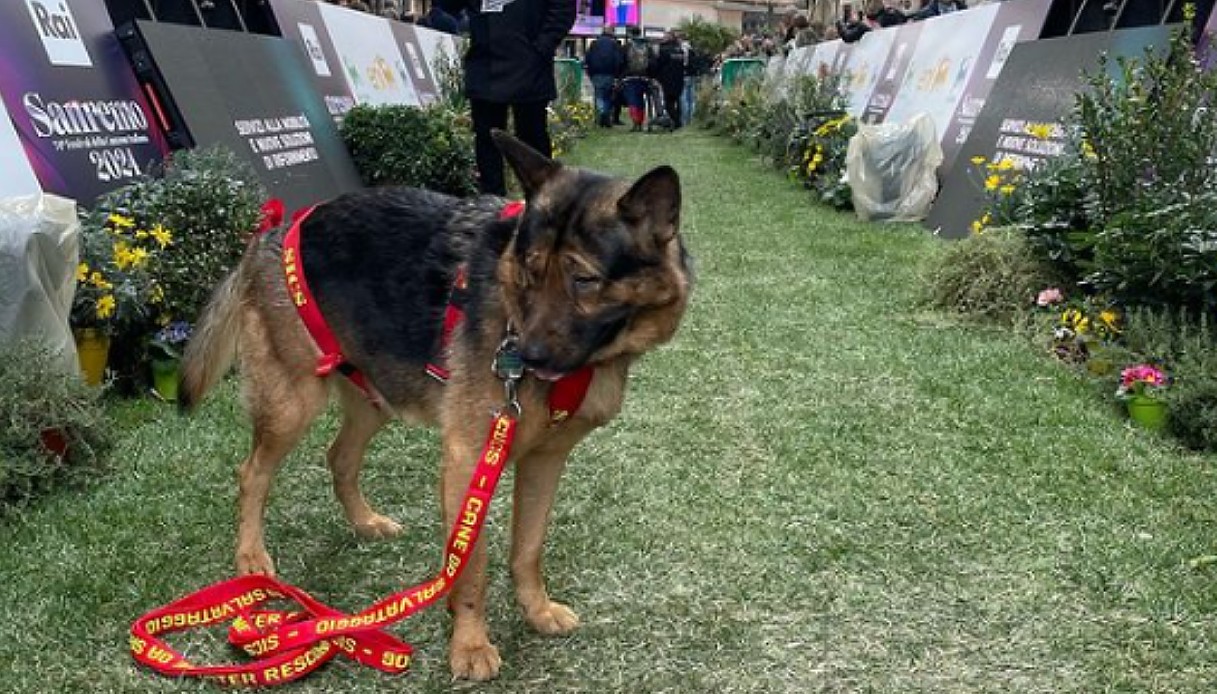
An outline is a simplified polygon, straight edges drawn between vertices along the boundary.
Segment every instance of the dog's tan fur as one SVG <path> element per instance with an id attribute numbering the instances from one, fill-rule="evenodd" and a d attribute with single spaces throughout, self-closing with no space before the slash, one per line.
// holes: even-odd
<path id="1" fill-rule="evenodd" d="M 289 299 L 279 261 L 280 239 L 274 235 L 254 240 L 240 266 L 217 290 L 185 358 L 183 382 L 186 403 L 197 403 L 238 356 L 253 429 L 253 449 L 240 468 L 236 560 L 238 573 L 275 573 L 264 539 L 263 514 L 274 473 L 336 390 L 342 406 L 342 428 L 327 454 L 334 490 L 352 527 L 361 537 L 382 538 L 398 535 L 402 527 L 367 504 L 358 482 L 367 444 L 392 413 L 442 428 L 441 497 L 445 527 L 451 527 L 486 433 L 489 411 L 503 403 L 503 386 L 488 369 L 509 321 L 519 330 L 521 345 L 542 344 L 557 355 L 564 349 L 562 327 L 573 316 L 593 313 L 605 302 L 632 307 L 628 325 L 589 358 L 596 370 L 588 396 L 574 417 L 553 428 L 546 418 L 549 383 L 528 375 L 520 385 L 522 412 L 510 461 L 516 465 L 510 562 L 517 599 L 530 626 L 545 634 L 566 634 L 579 623 L 574 611 L 549 598 L 542 575 L 542 547 L 557 485 L 569 452 L 588 432 L 612 419 L 622 406 L 629 368 L 637 357 L 673 337 L 687 304 L 691 282 L 679 236 L 679 189 L 674 172 L 657 170 L 633 185 L 615 181 L 582 208 L 589 225 L 624 222 L 634 231 L 637 253 L 657 262 L 634 275 L 600 285 L 598 292 L 569 296 L 569 273 L 604 275 L 605 269 L 573 239 L 568 244 L 516 254 L 517 232 L 497 264 L 498 300 L 482 305 L 481 331 L 454 342 L 449 362 L 453 376 L 445 386 L 426 378 L 416 364 L 394 363 L 344 344 L 346 356 L 365 372 L 389 407 L 377 409 L 343 377 L 315 377 L 316 349 Z M 481 542 L 448 599 L 454 621 L 449 661 L 454 676 L 482 680 L 497 675 L 500 655 L 489 639 L 485 620 L 486 552 Z M 559 166 L 506 136 L 499 143 L 525 188 L 530 212 L 543 216 L 587 183 L 586 174 Z M 367 316 L 326 315 L 338 338 L 357 330 Z"/>

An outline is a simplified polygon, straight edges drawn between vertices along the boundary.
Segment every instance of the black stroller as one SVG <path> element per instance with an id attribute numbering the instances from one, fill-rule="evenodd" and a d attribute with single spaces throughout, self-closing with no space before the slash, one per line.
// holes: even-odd
<path id="1" fill-rule="evenodd" d="M 619 87 L 623 91 L 628 83 L 637 82 L 642 84 L 642 92 L 644 96 L 644 107 L 646 114 L 646 120 L 645 127 L 648 132 L 672 132 L 675 127 L 674 121 L 666 110 L 663 88 L 657 79 L 639 76 L 627 76 L 621 80 Z"/>

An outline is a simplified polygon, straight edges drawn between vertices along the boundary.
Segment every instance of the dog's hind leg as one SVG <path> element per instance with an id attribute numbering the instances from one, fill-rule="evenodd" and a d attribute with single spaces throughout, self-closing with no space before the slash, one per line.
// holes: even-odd
<path id="1" fill-rule="evenodd" d="M 270 342 L 267 328 L 251 310 L 246 316 L 241 357 L 246 399 L 253 425 L 253 449 L 238 471 L 238 525 L 236 549 L 236 568 L 239 575 L 252 574 L 274 575 L 274 564 L 266 548 L 264 532 L 264 512 L 274 474 L 281 463 L 303 436 L 312 422 L 324 408 L 328 400 L 328 384 L 308 371 L 303 373 L 283 361 Z"/>
<path id="2" fill-rule="evenodd" d="M 342 425 L 338 435 L 328 451 L 327 460 L 332 476 L 334 492 L 342 506 L 346 517 L 355 532 L 361 537 L 371 539 L 381 539 L 397 536 L 402 530 L 401 526 L 391 519 L 373 510 L 362 493 L 359 480 L 368 443 L 388 419 L 386 414 L 372 405 L 365 396 L 348 383 L 338 385 L 343 409 Z"/>

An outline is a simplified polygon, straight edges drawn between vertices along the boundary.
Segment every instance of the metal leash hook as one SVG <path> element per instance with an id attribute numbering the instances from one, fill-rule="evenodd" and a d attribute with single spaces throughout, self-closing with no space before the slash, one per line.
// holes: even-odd
<path id="1" fill-rule="evenodd" d="M 513 327 L 509 324 L 506 329 L 504 337 L 496 351 L 492 365 L 492 370 L 498 379 L 503 381 L 505 393 L 505 404 L 503 409 L 509 410 L 512 417 L 518 418 L 523 413 L 518 397 L 518 385 L 524 374 L 524 367 L 519 348 L 519 338 Z"/>

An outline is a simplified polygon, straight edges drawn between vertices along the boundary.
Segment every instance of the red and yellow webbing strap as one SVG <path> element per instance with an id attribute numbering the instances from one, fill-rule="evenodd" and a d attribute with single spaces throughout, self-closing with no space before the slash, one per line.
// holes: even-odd
<path id="1" fill-rule="evenodd" d="M 448 538 L 441 572 L 430 580 L 398 592 L 360 612 L 349 616 L 324 604 L 298 588 L 269 577 L 247 576 L 225 581 L 186 596 L 140 617 L 131 628 L 130 649 L 135 660 L 164 675 L 179 677 L 200 677 L 235 686 L 264 686 L 293 681 L 308 674 L 339 654 L 389 673 L 401 673 L 409 668 L 413 648 L 381 629 L 434 604 L 448 592 L 466 566 L 484 524 L 494 492 L 508 458 L 518 421 L 502 412 L 493 417 L 490 430 L 461 505 L 461 510 Z M 224 665 L 197 665 L 162 640 L 164 634 L 225 623 L 230 622 L 229 639 L 254 659 L 248 662 Z M 294 601 L 300 609 L 292 611 L 257 609 L 270 600 Z"/>

